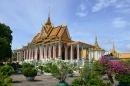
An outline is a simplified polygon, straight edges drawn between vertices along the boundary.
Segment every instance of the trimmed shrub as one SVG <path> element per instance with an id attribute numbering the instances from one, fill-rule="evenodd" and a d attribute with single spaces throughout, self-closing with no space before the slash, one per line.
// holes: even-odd
<path id="1" fill-rule="evenodd" d="M 0 69 L 0 73 L 5 76 L 11 76 L 14 71 L 14 70 L 11 66 L 7 65 L 3 66 L 1 66 Z"/>
<path id="2" fill-rule="evenodd" d="M 28 68 L 23 68 L 22 72 L 24 76 L 29 77 L 33 77 L 37 75 L 37 70 L 36 69 L 31 67 L 26 67 Z"/>

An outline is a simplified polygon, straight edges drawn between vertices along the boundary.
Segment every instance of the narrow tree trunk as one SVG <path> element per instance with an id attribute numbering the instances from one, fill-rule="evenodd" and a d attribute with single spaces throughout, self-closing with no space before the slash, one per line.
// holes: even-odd
<path id="1" fill-rule="evenodd" d="M 114 81 L 112 75 L 108 75 L 107 73 L 107 75 L 111 83 L 114 84 Z"/>

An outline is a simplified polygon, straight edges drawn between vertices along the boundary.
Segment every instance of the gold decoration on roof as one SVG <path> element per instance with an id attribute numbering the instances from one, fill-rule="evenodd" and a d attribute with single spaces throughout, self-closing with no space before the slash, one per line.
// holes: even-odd
<path id="1" fill-rule="evenodd" d="M 97 35 L 95 38 L 95 45 L 94 43 L 95 48 L 100 49 L 99 44 L 98 46 Z"/>
<path id="2" fill-rule="evenodd" d="M 116 53 L 115 46 L 114 45 L 114 41 L 112 47 L 112 52 L 115 53 Z"/>

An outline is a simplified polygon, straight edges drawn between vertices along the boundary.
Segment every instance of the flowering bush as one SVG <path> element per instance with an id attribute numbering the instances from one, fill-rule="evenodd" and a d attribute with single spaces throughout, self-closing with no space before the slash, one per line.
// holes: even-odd
<path id="1" fill-rule="evenodd" d="M 108 75 L 116 74 L 115 75 L 115 79 L 121 82 L 130 82 L 130 64 L 129 64 L 126 62 L 120 62 L 122 61 L 117 62 L 113 62 L 109 59 L 110 58 L 106 56 L 102 56 L 100 60 L 100 65 L 101 65 Z"/>
<path id="2" fill-rule="evenodd" d="M 114 63 L 112 64 L 113 72 L 115 75 L 115 79 L 121 82 L 130 82 L 130 65 L 128 63 L 124 62 L 117 62 L 119 63 Z"/>
<path id="3" fill-rule="evenodd" d="M 102 68 L 103 69 L 100 69 L 106 73 L 108 73 L 109 71 L 109 74 L 111 69 L 112 65 L 111 67 L 112 64 L 110 58 L 106 56 L 102 56 L 100 59 L 100 64 Z"/>

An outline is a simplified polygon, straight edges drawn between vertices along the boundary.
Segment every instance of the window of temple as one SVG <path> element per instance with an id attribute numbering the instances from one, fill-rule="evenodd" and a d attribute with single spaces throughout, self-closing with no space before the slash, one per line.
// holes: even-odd
<path id="1" fill-rule="evenodd" d="M 62 60 L 65 60 L 65 47 L 63 45 L 61 51 L 62 49 L 62 58 L 61 56 Z"/>
<path id="2" fill-rule="evenodd" d="M 56 58 L 58 58 L 58 46 L 56 46 Z"/>
<path id="3" fill-rule="evenodd" d="M 40 51 L 38 46 L 37 55 L 37 60 L 41 59 L 40 58 Z"/>
<path id="4" fill-rule="evenodd" d="M 77 50 L 78 49 L 74 48 L 74 58 L 76 61 L 77 57 Z"/>
<path id="5" fill-rule="evenodd" d="M 44 48 L 43 49 L 43 53 L 42 51 L 43 55 L 43 56 L 42 56 L 44 60 Z"/>
<path id="6" fill-rule="evenodd" d="M 25 52 L 25 61 L 26 59 L 26 50 Z"/>
<path id="7" fill-rule="evenodd" d="M 47 57 L 48 59 L 49 50 L 47 47 Z"/>
<path id="8" fill-rule="evenodd" d="M 32 59 L 32 50 L 30 54 L 30 59 Z"/>
<path id="9" fill-rule="evenodd" d="M 70 60 L 70 51 L 71 47 L 69 45 L 68 52 L 68 60 Z"/>
<path id="10" fill-rule="evenodd" d="M 28 58 L 26 59 L 29 59 L 29 48 L 28 51 Z"/>
<path id="11" fill-rule="evenodd" d="M 33 50 L 33 60 L 34 58 L 35 52 Z"/>

